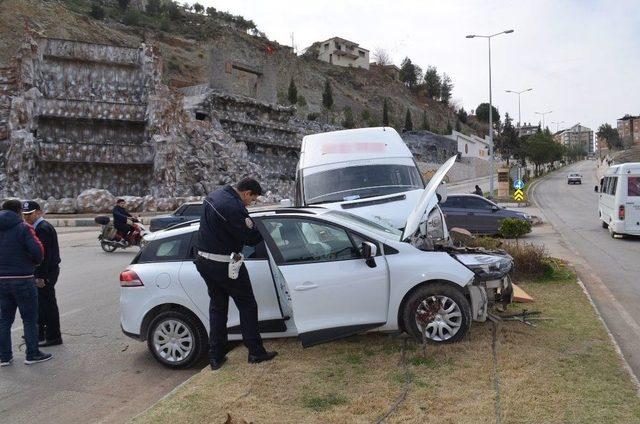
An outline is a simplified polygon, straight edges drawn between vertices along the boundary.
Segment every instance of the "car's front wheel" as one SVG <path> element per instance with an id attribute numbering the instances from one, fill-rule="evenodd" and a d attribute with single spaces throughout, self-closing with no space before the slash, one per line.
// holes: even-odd
<path id="1" fill-rule="evenodd" d="M 148 348 L 156 359 L 165 366 L 172 368 L 187 368 L 197 362 L 207 349 L 207 333 L 196 317 L 179 310 L 163 311 L 155 317 L 150 324 L 147 335 Z"/>
<path id="2" fill-rule="evenodd" d="M 402 315 L 404 325 L 406 332 L 417 341 L 422 343 L 424 334 L 427 341 L 433 343 L 453 343 L 461 340 L 469 330 L 471 322 L 471 311 L 469 303 L 461 290 L 445 283 L 438 283 L 434 282 L 420 287 L 412 293 L 404 304 Z"/>

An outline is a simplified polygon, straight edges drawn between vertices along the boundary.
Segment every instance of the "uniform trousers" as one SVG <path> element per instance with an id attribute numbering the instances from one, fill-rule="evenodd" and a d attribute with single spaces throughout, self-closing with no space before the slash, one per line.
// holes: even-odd
<path id="1" fill-rule="evenodd" d="M 234 280 L 228 277 L 228 263 L 214 261 L 199 257 L 194 262 L 197 269 L 207 285 L 210 300 L 209 315 L 210 323 L 209 346 L 209 352 L 211 360 L 220 360 L 227 353 L 228 335 L 227 326 L 229 299 L 231 297 L 236 305 L 239 312 L 241 331 L 244 344 L 249 351 L 249 355 L 260 355 L 265 353 L 262 340 L 258 330 L 258 307 L 253 292 L 250 279 L 245 264 L 241 267 L 238 278 Z"/>

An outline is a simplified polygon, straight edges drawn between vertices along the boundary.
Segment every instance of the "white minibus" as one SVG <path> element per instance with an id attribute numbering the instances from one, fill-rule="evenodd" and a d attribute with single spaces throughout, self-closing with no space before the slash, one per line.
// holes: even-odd
<path id="1" fill-rule="evenodd" d="M 600 181 L 599 196 L 599 216 L 603 228 L 608 228 L 612 237 L 619 235 L 640 235 L 640 163 L 627 163 L 611 166 Z"/>

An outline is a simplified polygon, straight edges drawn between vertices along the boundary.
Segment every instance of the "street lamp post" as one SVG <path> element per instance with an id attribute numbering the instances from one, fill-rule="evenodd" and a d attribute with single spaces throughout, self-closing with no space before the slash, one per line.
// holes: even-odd
<path id="1" fill-rule="evenodd" d="M 536 112 L 534 113 L 542 116 L 542 129 L 544 132 L 545 126 L 545 115 L 548 114 L 552 113 L 554 111 L 549 111 L 545 112 Z"/>
<path id="2" fill-rule="evenodd" d="M 488 53 L 489 75 L 489 150 L 489 189 L 490 197 L 493 197 L 494 185 L 494 177 L 493 173 L 494 152 L 493 133 L 492 110 L 492 89 L 491 66 L 491 38 L 503 34 L 513 33 L 514 29 L 511 29 L 490 35 L 467 35 L 466 38 L 486 38 L 488 41 Z"/>
<path id="3" fill-rule="evenodd" d="M 556 124 L 556 134 L 559 130 L 559 125 L 565 123 L 565 121 L 560 121 L 558 122 L 554 121 L 550 123 L 553 124 L 551 125 Z"/>
<path id="4" fill-rule="evenodd" d="M 517 94 L 518 96 L 518 128 L 520 128 L 521 122 L 521 103 L 520 98 L 521 94 L 533 90 L 533 88 L 530 88 L 520 91 L 504 90 L 508 93 Z"/>

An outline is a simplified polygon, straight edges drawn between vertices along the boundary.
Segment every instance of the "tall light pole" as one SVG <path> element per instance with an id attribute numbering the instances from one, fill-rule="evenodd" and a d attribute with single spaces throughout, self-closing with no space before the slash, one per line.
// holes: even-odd
<path id="1" fill-rule="evenodd" d="M 521 94 L 533 90 L 533 88 L 530 88 L 520 91 L 504 90 L 508 93 L 517 94 L 518 96 L 518 128 L 520 128 L 521 122 L 521 103 L 520 98 Z"/>
<path id="2" fill-rule="evenodd" d="M 546 112 L 535 112 L 535 114 L 542 115 L 542 129 L 544 132 L 545 126 L 545 115 L 548 114 L 552 113 L 554 111 L 548 111 Z"/>
<path id="3" fill-rule="evenodd" d="M 559 130 L 559 125 L 565 123 L 565 121 L 560 121 L 558 122 L 554 121 L 550 123 L 553 124 L 551 125 L 556 124 L 556 134 Z"/>
<path id="4" fill-rule="evenodd" d="M 493 127 L 492 116 L 492 90 L 491 67 L 491 38 L 503 34 L 513 33 L 514 29 L 511 29 L 490 35 L 467 35 L 466 38 L 486 38 L 488 41 L 488 53 L 489 75 L 489 147 L 490 150 L 489 155 L 489 189 L 490 197 L 493 197 L 494 185 L 493 165 L 494 159 Z"/>

